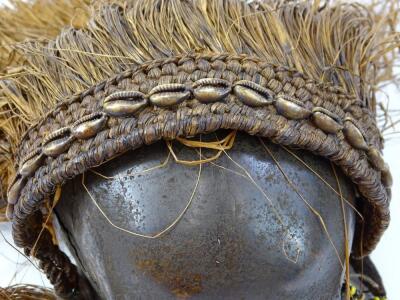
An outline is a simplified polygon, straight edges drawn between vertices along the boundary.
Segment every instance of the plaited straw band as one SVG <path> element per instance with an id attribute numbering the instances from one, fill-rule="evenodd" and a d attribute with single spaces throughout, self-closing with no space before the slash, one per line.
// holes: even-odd
<path id="1" fill-rule="evenodd" d="M 347 94 L 335 87 L 317 82 L 294 70 L 270 64 L 246 55 L 235 56 L 217 54 L 175 57 L 147 63 L 121 73 L 82 92 L 61 103 L 25 134 L 20 145 L 17 160 L 17 176 L 8 191 L 8 215 L 13 221 L 13 233 L 16 244 L 29 252 L 32 248 L 41 228 L 41 213 L 39 209 L 45 200 L 54 193 L 56 186 L 121 153 L 164 139 L 193 136 L 197 134 L 213 132 L 219 129 L 229 129 L 238 130 L 269 139 L 276 143 L 308 150 L 331 161 L 342 168 L 343 172 L 354 182 L 363 198 L 364 234 L 360 235 L 362 225 L 358 225 L 354 245 L 359 246 L 363 237 L 363 248 L 355 247 L 352 252 L 357 256 L 366 255 L 372 251 L 389 222 L 390 173 L 380 154 L 381 145 L 380 136 L 373 114 L 357 96 Z M 80 281 L 76 269 L 59 249 L 51 243 L 48 233 L 38 241 L 36 255 L 41 261 L 57 292 L 65 296 L 69 296 Z"/>

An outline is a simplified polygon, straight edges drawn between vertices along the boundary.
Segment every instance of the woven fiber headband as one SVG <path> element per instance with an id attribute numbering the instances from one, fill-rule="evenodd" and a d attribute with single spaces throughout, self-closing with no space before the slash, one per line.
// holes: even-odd
<path id="1" fill-rule="evenodd" d="M 273 66 L 251 57 L 220 54 L 177 57 L 149 63 L 117 75 L 60 104 L 36 126 L 30 129 L 22 141 L 17 160 L 18 172 L 8 191 L 8 217 L 13 220 L 14 237 L 16 244 L 30 252 L 41 227 L 34 231 L 32 225 L 44 200 L 54 193 L 56 186 L 128 150 L 163 139 L 171 139 L 216 131 L 220 129 L 232 129 L 267 138 L 284 145 L 304 149 L 329 159 L 342 168 L 344 172 L 357 186 L 364 199 L 365 225 L 363 249 L 354 248 L 356 254 L 368 254 L 375 246 L 389 221 L 388 203 L 391 180 L 389 171 L 380 154 L 380 140 L 375 138 L 379 131 L 374 125 L 373 116 L 367 113 L 360 100 L 337 89 L 310 80 L 300 73 L 283 67 Z M 39 239 L 38 249 L 45 247 L 46 239 Z M 54 248 L 56 258 L 60 255 Z"/>
<path id="2" fill-rule="evenodd" d="M 85 288 L 86 281 L 69 259 L 52 241 L 52 234 L 41 226 L 49 213 L 46 206 L 58 187 L 67 181 L 125 152 L 163 139 L 172 140 L 178 137 L 190 137 L 223 129 L 236 130 L 269 139 L 278 144 L 307 150 L 336 164 L 355 185 L 359 199 L 357 208 L 364 218 L 357 223 L 352 255 L 358 258 L 371 253 L 389 223 L 389 206 L 392 181 L 389 169 L 381 154 L 383 143 L 376 121 L 373 87 L 379 83 L 375 72 L 380 73 L 376 61 L 360 58 L 359 53 L 365 53 L 378 60 L 372 40 L 378 45 L 384 44 L 367 10 L 351 6 L 323 7 L 285 2 L 248 4 L 240 1 L 170 1 L 165 6 L 158 0 L 98 6 L 91 20 L 81 28 L 64 29 L 56 40 L 47 43 L 27 42 L 18 48 L 26 72 L 8 76 L 2 83 L 9 106 L 2 115 L 11 119 L 15 111 L 19 121 L 10 127 L 0 127 L 0 141 L 5 140 L 10 145 L 5 152 L 12 157 L 14 177 L 2 186 L 7 186 L 7 217 L 12 220 L 14 242 L 28 254 L 37 258 L 59 296 L 69 299 Z M 368 31 L 376 32 L 373 38 L 360 34 Z M 352 30 L 344 32 L 339 28 L 348 28 L 350 23 Z M 20 131 L 17 137 L 12 137 L 11 131 Z M 239 15 L 237 23 L 229 23 Z M 383 53 L 390 52 L 389 44 Z M 324 39 L 326 31 L 332 34 Z M 169 23 L 161 20 L 175 20 Z"/>

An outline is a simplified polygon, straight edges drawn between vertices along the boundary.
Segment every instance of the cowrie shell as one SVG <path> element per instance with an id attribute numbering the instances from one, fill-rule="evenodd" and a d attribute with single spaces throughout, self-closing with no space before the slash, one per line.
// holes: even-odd
<path id="1" fill-rule="evenodd" d="M 248 106 L 255 107 L 266 106 L 264 105 L 272 104 L 274 100 L 273 97 L 274 93 L 272 91 L 253 82 L 245 80 L 237 81 L 233 89 L 235 94 L 241 102 Z"/>
<path id="2" fill-rule="evenodd" d="M 19 199 L 20 193 L 25 184 L 26 180 L 26 179 L 19 174 L 17 174 L 10 186 L 7 193 L 7 201 L 8 203 L 13 205 L 17 203 L 18 199 Z"/>
<path id="3" fill-rule="evenodd" d="M 42 150 L 45 155 L 53 157 L 57 156 L 62 153 L 66 151 L 68 149 L 74 138 L 71 134 L 71 132 L 70 128 L 66 127 L 64 127 L 54 132 L 47 137 L 45 139 L 43 142 L 43 146 Z"/>
<path id="4" fill-rule="evenodd" d="M 19 170 L 19 173 L 23 176 L 29 176 L 31 175 L 41 166 L 44 156 L 41 149 L 37 149 L 37 150 L 27 155 L 22 162 L 22 164 Z"/>
<path id="5" fill-rule="evenodd" d="M 315 125 L 319 128 L 325 132 L 330 133 L 336 133 L 342 129 L 343 127 L 342 125 L 339 117 L 331 112 L 321 107 L 317 107 L 312 110 L 312 119 Z"/>
<path id="6" fill-rule="evenodd" d="M 149 94 L 149 99 L 152 104 L 156 106 L 163 107 L 168 107 L 176 105 L 181 103 L 190 97 L 190 92 L 184 84 L 176 84 L 165 84 L 157 86 L 152 89 Z"/>
<path id="7" fill-rule="evenodd" d="M 351 145 L 357 149 L 363 150 L 366 151 L 368 150 L 368 145 L 367 145 L 365 137 L 363 133 L 358 127 L 352 119 L 348 118 L 344 119 L 344 124 L 343 133 L 350 145 Z"/>
<path id="8" fill-rule="evenodd" d="M 193 86 L 193 94 L 196 99 L 203 103 L 210 103 L 217 102 L 222 100 L 229 94 L 231 90 L 231 86 L 230 82 L 222 79 L 212 78 L 204 78 L 195 82 Z"/>
<path id="9" fill-rule="evenodd" d="M 84 117 L 76 122 L 75 123 L 72 127 L 71 131 L 73 136 L 78 139 L 87 139 L 97 134 L 104 126 L 107 120 L 106 114 L 102 113 L 94 113 Z"/>
<path id="10" fill-rule="evenodd" d="M 103 111 L 111 116 L 119 117 L 123 117 L 131 115 L 147 105 L 148 101 L 143 93 L 136 91 L 123 91 L 119 92 L 115 92 L 104 99 L 103 104 Z"/>
<path id="11" fill-rule="evenodd" d="M 295 120 L 308 118 L 311 114 L 312 112 L 309 110 L 305 108 L 303 103 L 293 98 L 282 95 L 278 95 L 276 100 L 275 102 L 275 106 L 279 114 L 283 115 L 284 116 L 289 119 L 293 119 Z"/>
<path id="12" fill-rule="evenodd" d="M 371 163 L 377 170 L 381 171 L 385 170 L 386 166 L 386 164 L 379 150 L 373 147 L 370 147 L 368 151 L 368 157 Z"/>

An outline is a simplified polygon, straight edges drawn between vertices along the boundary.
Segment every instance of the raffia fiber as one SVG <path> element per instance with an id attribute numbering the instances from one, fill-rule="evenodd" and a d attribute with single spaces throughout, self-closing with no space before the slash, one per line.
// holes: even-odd
<path id="1" fill-rule="evenodd" d="M 7 300 L 55 300 L 57 299 L 52 290 L 50 289 L 34 285 L 22 284 L 14 285 L 5 288 L 0 288 L 0 299 Z"/>
<path id="2" fill-rule="evenodd" d="M 24 71 L 23 65 L 27 63 L 24 58 L 16 49 L 16 45 L 27 40 L 45 41 L 47 39 L 54 38 L 60 31 L 64 27 L 72 24 L 74 20 L 81 20 L 87 10 L 88 0 L 41 0 L 31 1 L 11 0 L 8 5 L 0 8 L 0 80 L 5 80 L 10 73 Z M 12 173 L 13 157 L 12 153 L 16 150 L 12 150 L 11 145 L 15 145 L 24 127 L 20 128 L 19 120 L 11 124 L 6 121 L 11 115 L 7 112 L 14 108 L 9 106 L 8 101 L 2 91 L 4 87 L 4 81 L 0 85 L 0 155 L 0 180 L 2 183 L 0 186 L 0 207 L 4 206 L 4 200 L 6 188 L 9 176 Z M 4 213 L 4 209 L 0 209 L 0 214 Z"/>
<path id="3" fill-rule="evenodd" d="M 312 2 L 274 1 L 254 2 L 249 5 L 239 1 L 162 1 L 151 0 L 108 3 L 98 1 L 90 8 L 73 9 L 75 2 L 67 2 L 67 10 L 57 9 L 53 16 L 52 30 L 44 34 L 47 24 L 42 19 L 33 35 L 29 28 L 29 17 L 21 25 L 21 35 L 6 39 L 1 55 L 0 100 L 0 158 L 2 189 L 6 190 L 9 180 L 15 172 L 14 163 L 20 140 L 24 133 L 59 103 L 71 95 L 89 88 L 101 81 L 147 61 L 190 54 L 227 53 L 234 55 L 246 54 L 272 64 L 298 70 L 316 81 L 333 85 L 363 100 L 371 112 L 375 112 L 375 93 L 382 84 L 392 79 L 392 67 L 399 42 L 399 36 L 394 30 L 397 20 L 398 3 L 389 0 L 381 12 L 373 12 L 378 6 L 365 7 L 358 4 L 334 4 L 326 7 L 318 1 Z M 0 28 L 0 36 L 13 37 L 7 24 Z M 18 12 L 6 10 L 0 12 L 7 16 L 20 16 Z M 54 258 L 47 259 L 44 249 L 40 254 L 50 266 Z M 73 24 L 64 28 L 56 38 L 52 39 L 64 24 Z M 86 14 L 93 16 L 88 23 Z M 25 37 L 31 40 L 20 43 Z M 379 141 L 379 136 L 375 135 L 374 139 Z"/>
<path id="4" fill-rule="evenodd" d="M 14 171 L 12 165 L 19 139 L 29 126 L 33 124 L 59 101 L 133 65 L 154 59 L 185 53 L 227 52 L 234 54 L 244 53 L 259 57 L 273 63 L 295 68 L 312 78 L 326 82 L 332 82 L 350 92 L 354 92 L 369 103 L 371 110 L 375 110 L 374 94 L 381 84 L 392 79 L 392 65 L 399 42 L 399 35 L 393 31 L 398 18 L 398 1 L 388 1 L 382 11 L 375 14 L 378 4 L 366 7 L 356 3 L 335 5 L 321 9 L 322 3 L 318 1 L 297 2 L 287 1 L 257 1 L 250 5 L 237 1 L 202 0 L 198 1 L 117 1 L 124 6 L 107 5 L 97 0 L 90 10 L 93 17 L 83 30 L 67 26 L 57 39 L 48 41 L 65 25 L 71 24 L 73 18 L 84 13 L 75 7 L 82 7 L 83 1 L 36 1 L 31 4 L 15 1 L 16 10 L 4 9 L 0 11 L 0 38 L 2 46 L 0 50 L 0 60 L 3 94 L 0 98 L 1 173 L 3 194 Z M 85 21 L 81 21 L 79 27 L 84 26 Z"/>

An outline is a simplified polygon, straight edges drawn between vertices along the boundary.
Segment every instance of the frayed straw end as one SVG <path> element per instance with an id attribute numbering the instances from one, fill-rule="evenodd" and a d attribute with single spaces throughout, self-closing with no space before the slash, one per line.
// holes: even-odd
<path id="1" fill-rule="evenodd" d="M 6 288 L 0 288 L 0 298 L 3 299 L 15 300 L 19 299 L 30 300 L 56 300 L 57 298 L 51 289 L 46 288 L 34 285 L 24 284 L 16 284 L 18 285 L 13 285 Z"/>

